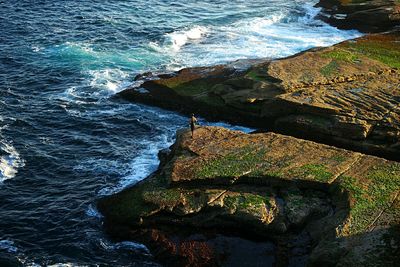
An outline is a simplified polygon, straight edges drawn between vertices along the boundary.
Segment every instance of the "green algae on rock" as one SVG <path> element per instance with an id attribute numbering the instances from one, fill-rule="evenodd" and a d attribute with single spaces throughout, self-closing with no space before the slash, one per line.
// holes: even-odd
<path id="1" fill-rule="evenodd" d="M 291 137 L 272 133 L 246 134 L 217 127 L 201 127 L 196 130 L 196 138 L 192 139 L 189 131 L 180 131 L 168 157 L 161 164 L 159 170 L 148 178 L 117 194 L 100 200 L 97 206 L 104 215 L 109 229 L 138 229 L 172 227 L 192 227 L 199 229 L 215 228 L 220 230 L 233 229 L 235 233 L 281 242 L 291 234 L 306 231 L 312 238 L 313 245 L 309 250 L 308 264 L 314 267 L 324 263 L 330 266 L 360 266 L 366 264 L 388 266 L 388 260 L 400 260 L 398 250 L 400 243 L 398 228 L 400 224 L 400 163 L 388 161 L 383 159 Z M 121 234 L 128 238 L 130 230 L 123 230 Z M 282 263 L 280 256 L 276 255 L 276 261 Z M 388 255 L 384 260 L 382 255 Z"/>

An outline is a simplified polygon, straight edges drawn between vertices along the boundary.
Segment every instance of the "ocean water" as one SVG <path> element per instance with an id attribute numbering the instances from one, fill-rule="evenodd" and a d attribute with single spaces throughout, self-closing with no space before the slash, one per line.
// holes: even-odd
<path id="1" fill-rule="evenodd" d="M 318 9 L 314 8 L 315 0 L 230 1 L 226 0 L 175 1 L 159 0 L 40 0 L 0 0 L 0 262 L 0 266 L 158 266 L 145 246 L 132 242 L 113 243 L 103 232 L 101 215 L 96 211 L 95 202 L 102 196 L 116 192 L 142 179 L 157 168 L 157 152 L 173 143 L 176 130 L 187 126 L 188 119 L 176 113 L 112 98 L 114 94 L 132 83 L 136 74 L 147 71 L 166 72 L 190 66 L 209 65 L 247 58 L 273 58 L 284 57 L 315 46 L 326 46 L 361 35 L 355 31 L 341 31 L 315 19 Z M 221 123 L 217 124 L 246 131 L 251 130 Z M 201 124 L 210 124 L 202 119 Z"/>

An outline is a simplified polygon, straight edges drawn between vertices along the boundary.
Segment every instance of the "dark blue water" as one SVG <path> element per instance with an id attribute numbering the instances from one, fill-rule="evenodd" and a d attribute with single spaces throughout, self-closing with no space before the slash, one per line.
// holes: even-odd
<path id="1" fill-rule="evenodd" d="M 170 71 L 187 66 L 208 65 L 243 58 L 284 57 L 314 46 L 325 46 L 360 35 L 356 33 L 340 31 L 314 19 L 317 9 L 311 8 L 315 1 L 304 0 L 292 1 L 236 1 L 222 0 L 216 1 L 114 0 L 44 0 L 40 1 L 22 0 L 7 0 L 0 3 L 0 265 L 19 263 L 26 266 L 80 266 L 90 265 L 132 266 L 157 265 L 145 247 L 132 242 L 113 243 L 103 234 L 100 215 L 94 209 L 96 200 L 103 195 L 113 193 L 145 177 L 157 167 L 157 151 L 172 144 L 176 129 L 187 126 L 187 119 L 178 114 L 155 108 L 114 100 L 110 97 L 132 82 L 135 75 L 144 71 Z"/>

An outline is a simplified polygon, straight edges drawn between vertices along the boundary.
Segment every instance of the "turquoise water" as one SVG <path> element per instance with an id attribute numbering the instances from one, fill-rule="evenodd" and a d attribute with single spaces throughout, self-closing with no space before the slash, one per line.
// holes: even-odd
<path id="1" fill-rule="evenodd" d="M 187 118 L 176 113 L 142 105 L 122 102 L 110 97 L 132 83 L 136 74 L 147 71 L 166 72 L 190 66 L 209 65 L 247 58 L 273 58 L 284 57 L 315 46 L 326 46 L 361 35 L 355 31 L 340 31 L 313 18 L 320 10 L 313 8 L 315 1 L 166 1 L 100 0 L 0 1 L 0 239 L 0 266 L 104 266 L 157 266 L 155 260 L 143 245 L 132 242 L 115 243 L 103 233 L 101 216 L 94 207 L 97 199 L 104 195 L 113 193 L 144 178 L 157 168 L 157 151 L 172 144 L 176 129 L 187 126 Z M 219 122 L 226 127 L 235 127 Z"/>

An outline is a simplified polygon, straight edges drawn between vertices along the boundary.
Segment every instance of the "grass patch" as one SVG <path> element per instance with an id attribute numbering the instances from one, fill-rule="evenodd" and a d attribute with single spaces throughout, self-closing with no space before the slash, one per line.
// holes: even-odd
<path id="1" fill-rule="evenodd" d="M 320 72 L 323 76 L 328 77 L 332 76 L 334 74 L 338 73 L 339 69 L 339 65 L 336 60 L 332 60 L 332 61 L 320 69 Z"/>
<path id="2" fill-rule="evenodd" d="M 350 192 L 352 201 L 351 202 L 350 214 L 351 218 L 350 231 L 351 234 L 362 233 L 371 224 L 379 212 L 390 207 L 392 199 L 394 193 L 400 190 L 400 164 L 391 164 L 393 165 L 373 167 L 368 172 L 367 176 L 369 183 L 352 177 L 344 176 L 340 176 L 341 186 Z"/>
<path id="3" fill-rule="evenodd" d="M 224 199 L 224 205 L 230 209 L 233 210 L 237 209 L 240 210 L 246 210 L 256 208 L 260 208 L 266 205 L 266 203 L 269 203 L 269 196 L 265 197 L 255 194 L 239 194 L 241 195 L 227 196 Z"/>
<path id="4" fill-rule="evenodd" d="M 278 170 L 266 170 L 262 168 L 259 168 L 251 173 L 253 177 L 254 176 L 258 176 L 271 177 L 275 177 L 282 178 L 284 175 L 284 173 Z"/>
<path id="5" fill-rule="evenodd" d="M 191 209 L 195 210 L 197 209 L 201 209 L 209 200 L 213 196 L 219 195 L 225 192 L 221 190 L 208 191 L 208 192 L 201 189 L 196 189 L 194 190 L 190 190 L 185 192 L 184 197 L 186 201 L 185 207 L 186 206 L 187 206 Z"/>
<path id="6" fill-rule="evenodd" d="M 324 76 L 328 76 L 336 71 L 340 62 L 355 63 L 359 62 L 361 59 L 366 57 L 380 62 L 392 68 L 400 68 L 400 46 L 398 42 L 399 40 L 397 36 L 385 35 L 384 36 L 372 37 L 339 45 L 332 51 L 324 52 L 320 57 L 332 59 L 332 62 L 323 67 L 320 71 Z"/>
<path id="7" fill-rule="evenodd" d="M 393 68 L 400 68 L 400 45 L 392 40 L 388 40 L 384 42 L 379 41 L 370 41 L 361 41 L 354 43 L 349 43 L 347 48 L 353 52 L 358 53 L 362 55 L 381 62 Z"/>
<path id="8" fill-rule="evenodd" d="M 236 152 L 228 154 L 214 160 L 207 162 L 199 168 L 201 169 L 197 171 L 197 178 L 202 179 L 208 178 L 225 177 L 239 177 L 245 174 L 248 174 L 257 169 L 265 161 L 264 157 L 266 152 L 265 149 L 258 149 L 255 147 L 249 146 L 243 148 Z"/>
<path id="9" fill-rule="evenodd" d="M 142 194 L 146 191 L 144 187 L 139 185 L 121 192 L 106 199 L 102 200 L 99 204 L 106 209 L 108 214 L 114 219 L 121 222 L 128 223 L 135 222 L 141 217 L 152 212 L 156 208 L 154 204 L 143 201 Z"/>
<path id="10" fill-rule="evenodd" d="M 265 75 L 260 75 L 257 71 L 253 70 L 251 70 L 245 75 L 247 76 L 253 80 L 256 81 L 264 81 L 265 79 Z"/>
<path id="11" fill-rule="evenodd" d="M 184 83 L 180 84 L 174 87 L 172 87 L 168 86 L 171 88 L 179 94 L 182 95 L 187 96 L 191 96 L 209 92 L 210 90 L 214 85 L 212 82 L 211 84 L 205 80 L 196 80 L 192 82 Z"/>
<path id="12" fill-rule="evenodd" d="M 345 162 L 347 158 L 343 155 L 339 154 L 334 154 L 336 155 L 333 155 L 330 159 L 335 161 L 339 163 L 341 163 Z"/>
<path id="13" fill-rule="evenodd" d="M 327 171 L 326 167 L 322 164 L 308 164 L 304 165 L 299 168 L 293 169 L 290 171 L 292 175 L 300 176 L 313 180 L 321 182 L 329 182 L 329 181 L 333 176 L 332 172 Z"/>
<path id="14" fill-rule="evenodd" d="M 360 59 L 358 59 L 358 55 L 355 54 L 355 53 L 342 49 L 336 49 L 336 50 L 328 52 L 325 53 L 321 55 L 324 58 L 330 58 L 334 60 L 335 60 L 348 62 L 353 63 Z M 336 63 L 337 65 L 337 62 L 335 61 Z"/>
<path id="15" fill-rule="evenodd" d="M 169 206 L 173 206 L 178 203 L 181 199 L 181 194 L 180 190 L 174 188 L 170 189 L 162 188 L 164 189 L 148 191 L 143 192 L 143 200 L 147 202 L 152 203 L 163 206 L 165 205 Z"/>

